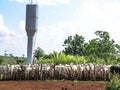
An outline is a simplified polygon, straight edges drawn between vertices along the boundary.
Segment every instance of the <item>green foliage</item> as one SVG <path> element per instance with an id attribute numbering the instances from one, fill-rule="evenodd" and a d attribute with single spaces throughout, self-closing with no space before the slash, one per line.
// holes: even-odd
<path id="1" fill-rule="evenodd" d="M 109 33 L 105 31 L 96 31 L 95 34 L 99 37 L 98 40 L 99 43 L 98 44 L 99 47 L 98 48 L 99 54 L 96 56 L 103 58 L 107 59 L 105 58 L 109 57 L 114 56 L 115 53 L 116 55 L 116 50 L 117 48 L 115 43 L 113 39 L 111 41 L 110 38 Z"/>
<path id="2" fill-rule="evenodd" d="M 1 55 L 0 58 L 0 66 L 4 61 L 4 59 Z"/>
<path id="3" fill-rule="evenodd" d="M 74 64 L 84 64 L 88 63 L 88 60 L 83 56 L 75 56 L 75 59 L 76 63 Z"/>
<path id="4" fill-rule="evenodd" d="M 64 46 L 65 46 L 65 50 L 63 51 L 65 54 L 78 55 L 83 55 L 84 53 L 84 38 L 83 37 L 78 35 L 79 34 L 75 34 L 75 36 L 71 37 L 73 36 L 69 36 L 67 37 L 69 38 L 65 39 L 63 47 Z"/>
<path id="5" fill-rule="evenodd" d="M 5 56 L 3 56 L 4 60 L 5 61 L 1 64 L 3 65 L 12 64 L 16 64 L 15 57 Z"/>
<path id="6" fill-rule="evenodd" d="M 97 37 L 98 35 L 98 38 L 93 39 L 88 42 L 90 43 L 86 43 L 85 46 L 85 51 L 86 55 L 91 55 L 91 54 L 95 56 L 93 57 L 97 57 L 102 58 L 105 60 L 112 58 L 112 60 L 114 56 L 115 58 L 115 55 L 119 54 L 119 51 L 120 47 L 117 43 L 116 45 L 113 39 L 110 39 L 109 33 L 105 31 L 96 31 L 95 33 Z"/>
<path id="7" fill-rule="evenodd" d="M 120 61 L 120 59 L 116 57 L 119 55 L 120 51 L 120 45 L 114 43 L 116 42 L 112 39 L 110 39 L 109 33 L 105 31 L 96 31 L 95 34 L 98 37 L 93 39 L 92 39 L 87 43 L 83 42 L 85 41 L 83 36 L 78 36 L 80 35 L 75 34 L 75 36 L 69 36 L 67 37 L 69 38 L 65 39 L 63 47 L 64 45 L 65 47 L 66 48 L 62 51 L 66 54 L 69 55 L 69 54 L 71 55 L 75 55 L 87 57 L 87 60 L 90 60 L 87 62 L 94 63 L 110 64 L 112 64 L 119 63 Z"/>
<path id="8" fill-rule="evenodd" d="M 44 54 L 43 57 L 43 59 L 50 59 L 50 55 Z"/>
<path id="9" fill-rule="evenodd" d="M 106 64 L 105 60 L 94 56 L 92 55 L 88 55 L 90 56 L 86 56 L 85 58 L 87 61 L 87 63 L 100 64 L 104 65 L 105 64 Z"/>
<path id="10" fill-rule="evenodd" d="M 50 54 L 50 59 L 45 59 L 37 60 L 37 63 L 41 64 L 39 63 L 46 64 L 44 63 L 49 64 L 57 64 L 55 65 L 62 64 L 72 64 L 70 63 L 77 64 L 86 64 L 88 62 L 85 58 L 84 56 L 80 56 L 66 55 L 66 54 L 62 52 L 58 53 L 56 52 L 54 52 Z"/>
<path id="11" fill-rule="evenodd" d="M 44 54 L 44 51 L 39 47 L 35 50 L 34 55 L 34 57 L 38 60 L 42 58 L 43 58 Z"/>
<path id="12" fill-rule="evenodd" d="M 3 66 L 8 64 L 8 63 L 4 61 L 4 63 L 3 61 L 1 65 L 3 65 Z"/>
<path id="13" fill-rule="evenodd" d="M 116 74 L 112 76 L 112 78 L 108 84 L 106 88 L 106 90 L 120 90 L 120 76 L 117 74 Z"/>
<path id="14" fill-rule="evenodd" d="M 98 37 L 93 39 L 86 43 L 84 37 L 77 34 L 74 35 L 76 36 L 68 36 L 67 40 L 66 38 L 63 45 L 66 48 L 63 51 L 63 52 L 58 53 L 54 51 L 55 52 L 48 54 L 50 55 L 45 54 L 43 50 L 39 47 L 35 50 L 34 55 L 34 56 L 37 60 L 37 63 L 50 64 L 72 64 L 70 63 L 77 64 L 84 64 L 88 63 L 99 64 L 112 64 L 112 65 L 116 64 L 120 64 L 120 45 L 114 43 L 116 42 L 112 39 L 110 39 L 109 33 L 105 31 L 96 31 L 95 34 Z M 25 64 L 25 58 L 19 58 L 15 57 L 11 54 L 7 54 L 6 52 L 8 51 L 5 51 L 5 55 L 2 59 L 0 56 L 0 64 L 4 65 L 11 64 Z"/>
<path id="15" fill-rule="evenodd" d="M 38 64 L 53 64 L 55 62 L 51 59 L 40 59 L 42 60 L 37 60 L 36 64 L 37 63 Z"/>
<path id="16" fill-rule="evenodd" d="M 75 55 L 77 56 L 70 55 L 66 55 L 66 54 L 62 52 L 58 53 L 56 52 L 54 52 L 50 54 L 49 57 L 50 58 L 45 59 L 45 58 L 38 60 L 37 59 L 37 63 L 41 64 L 40 63 L 46 64 L 44 63 L 49 64 L 57 64 L 55 65 L 62 64 L 72 64 L 70 63 L 77 64 L 87 64 L 88 63 L 99 64 L 106 65 L 104 64 L 111 65 L 109 64 L 113 65 L 116 64 L 120 64 L 119 58 L 120 56 L 118 56 L 118 58 L 111 60 L 111 58 L 109 58 L 106 60 L 103 58 L 96 57 L 92 55 L 87 56 L 83 56 Z"/>
<path id="17" fill-rule="evenodd" d="M 20 64 L 21 65 L 25 64 L 25 61 L 21 59 L 17 59 L 16 62 L 16 64 Z"/>
<path id="18" fill-rule="evenodd" d="M 64 64 L 71 64 L 71 63 L 75 64 L 76 62 L 75 56 L 71 55 L 66 55 L 64 62 Z"/>
<path id="19" fill-rule="evenodd" d="M 1 65 L 14 64 L 25 64 L 26 62 L 26 58 L 22 57 L 16 57 L 18 56 L 14 57 L 12 54 L 9 56 L 0 56 L 1 61 L 0 59 L 1 63 Z"/>
<path id="20" fill-rule="evenodd" d="M 16 64 L 22 65 L 26 63 L 24 58 L 14 57 L 14 58 L 16 62 Z"/>
<path id="21" fill-rule="evenodd" d="M 53 59 L 55 65 L 56 64 L 61 64 L 59 63 L 63 64 L 65 63 L 64 60 L 65 62 L 65 57 L 66 57 L 64 53 L 58 53 L 54 51 L 54 52 L 50 54 L 50 58 Z"/>

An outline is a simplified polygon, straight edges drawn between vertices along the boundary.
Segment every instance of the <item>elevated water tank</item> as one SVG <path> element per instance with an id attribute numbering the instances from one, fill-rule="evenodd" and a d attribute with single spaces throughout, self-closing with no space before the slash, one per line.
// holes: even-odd
<path id="1" fill-rule="evenodd" d="M 34 35 L 37 30 L 37 21 L 38 17 L 37 19 L 38 15 L 37 17 L 37 11 L 38 5 L 36 4 L 30 4 L 26 5 L 26 27 L 25 27 L 27 34 L 28 38 L 27 49 L 27 64 L 33 64 L 33 41 Z"/>
<path id="2" fill-rule="evenodd" d="M 29 4 L 27 5 L 26 6 L 26 30 L 28 35 L 31 34 L 29 35 L 34 35 L 34 34 L 37 30 L 37 23 L 38 15 L 37 17 L 38 13 L 37 14 L 38 10 L 38 5 L 36 4 Z"/>

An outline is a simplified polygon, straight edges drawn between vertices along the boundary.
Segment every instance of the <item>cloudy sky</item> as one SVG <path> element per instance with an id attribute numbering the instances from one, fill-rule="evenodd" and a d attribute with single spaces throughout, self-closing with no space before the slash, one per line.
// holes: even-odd
<path id="1" fill-rule="evenodd" d="M 39 6 L 39 10 L 38 31 L 36 35 L 36 43 L 34 47 L 35 48 L 40 47 L 47 53 L 49 53 L 55 50 L 59 52 L 59 51 L 63 50 L 63 42 L 69 35 L 73 35 L 77 34 L 81 35 L 85 38 L 86 42 L 93 38 L 95 38 L 94 31 L 99 30 L 108 31 L 112 39 L 114 39 L 116 43 L 120 44 L 120 0 L 34 0 L 34 3 L 37 3 Z M 10 53 L 14 55 L 21 56 L 24 54 L 26 55 L 27 49 L 27 38 L 25 28 L 25 18 L 26 4 L 30 3 L 29 0 L 0 0 L 0 55 L 4 55 L 5 50 L 7 50 L 8 55 Z"/>

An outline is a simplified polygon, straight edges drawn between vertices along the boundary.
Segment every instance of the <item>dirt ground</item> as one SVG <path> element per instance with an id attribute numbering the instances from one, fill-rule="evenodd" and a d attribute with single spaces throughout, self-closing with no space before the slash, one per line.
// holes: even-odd
<path id="1" fill-rule="evenodd" d="M 89 81 L 83 82 L 79 82 L 63 81 L 0 81 L 0 90 L 105 90 L 105 89 L 107 82 L 101 82 L 103 81 L 99 82 L 98 81 L 96 82 Z"/>

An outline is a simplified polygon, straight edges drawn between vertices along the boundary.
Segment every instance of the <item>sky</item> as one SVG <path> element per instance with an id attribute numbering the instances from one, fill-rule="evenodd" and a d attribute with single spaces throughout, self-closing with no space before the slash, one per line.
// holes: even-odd
<path id="1" fill-rule="evenodd" d="M 60 52 L 65 48 L 61 45 L 63 45 L 64 41 L 67 37 L 71 35 L 73 36 L 76 34 L 82 35 L 85 38 L 86 42 L 96 37 L 94 33 L 95 31 L 100 30 L 109 32 L 111 39 L 115 39 L 113 40 L 118 44 L 120 44 L 120 0 L 33 0 L 33 3 L 37 3 L 39 5 L 38 12 L 38 30 L 35 36 L 34 43 L 34 50 L 38 47 L 42 48 L 45 52 L 46 53 L 50 53 L 54 51 Z M 4 55 L 4 54 L 6 50 L 8 54 L 12 54 L 15 56 L 22 56 L 24 53 L 26 57 L 27 49 L 27 37 L 25 29 L 25 20 L 26 14 L 25 16 L 26 10 L 26 4 L 30 4 L 30 0 L 0 0 L 0 55 Z"/>

